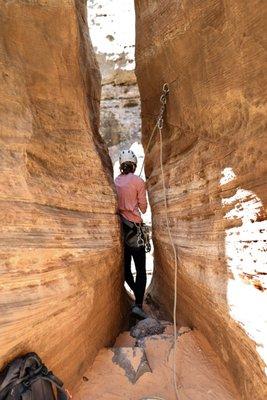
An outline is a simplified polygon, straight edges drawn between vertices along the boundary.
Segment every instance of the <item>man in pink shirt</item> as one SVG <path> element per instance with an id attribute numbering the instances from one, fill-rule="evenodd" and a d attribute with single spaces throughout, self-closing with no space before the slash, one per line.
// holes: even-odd
<path id="1" fill-rule="evenodd" d="M 142 235 L 140 229 L 142 221 L 141 214 L 146 212 L 147 206 L 146 192 L 145 183 L 142 178 L 134 175 L 137 163 L 137 159 L 132 150 L 123 150 L 120 154 L 119 158 L 121 174 L 115 180 L 115 184 L 118 196 L 118 207 L 122 222 L 124 238 L 124 262 L 125 280 L 134 293 L 135 297 L 135 303 L 132 309 L 133 313 L 145 318 L 146 314 L 142 311 L 142 307 L 146 284 L 146 260 L 145 247 L 142 241 Z M 136 270 L 136 278 L 135 282 L 131 269 L 131 262 L 132 256 L 134 261 Z"/>

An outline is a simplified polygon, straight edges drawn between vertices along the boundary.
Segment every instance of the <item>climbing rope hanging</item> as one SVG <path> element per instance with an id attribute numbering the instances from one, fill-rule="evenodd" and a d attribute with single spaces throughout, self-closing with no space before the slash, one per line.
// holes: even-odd
<path id="1" fill-rule="evenodd" d="M 163 127 L 163 117 L 166 107 L 167 100 L 167 96 L 169 93 L 169 88 L 167 83 L 165 83 L 162 89 L 162 93 L 160 97 L 161 107 L 157 118 L 148 142 L 144 151 L 144 157 L 139 175 L 140 177 L 144 168 L 145 156 L 148 150 L 153 137 L 157 129 L 162 129 Z"/>
<path id="2" fill-rule="evenodd" d="M 162 93 L 160 97 L 161 107 L 157 119 L 156 123 L 153 129 L 151 134 L 147 145 L 144 152 L 144 158 L 139 176 L 141 175 L 144 165 L 145 157 L 149 148 L 151 142 L 157 129 L 159 133 L 160 149 L 160 164 L 162 184 L 163 188 L 164 200 L 165 217 L 168 234 L 173 252 L 174 260 L 174 290 L 173 313 L 173 334 L 174 338 L 173 349 L 173 380 L 176 399 L 179 400 L 179 391 L 177 382 L 176 367 L 177 333 L 176 329 L 177 321 L 176 317 L 177 305 L 177 281 L 178 259 L 177 252 L 172 235 L 169 221 L 168 212 L 167 196 L 167 192 L 164 173 L 163 162 L 163 147 L 162 132 L 164 124 L 164 115 L 166 107 L 167 101 L 167 97 L 169 93 L 169 88 L 167 83 L 165 83 L 162 89 Z"/>

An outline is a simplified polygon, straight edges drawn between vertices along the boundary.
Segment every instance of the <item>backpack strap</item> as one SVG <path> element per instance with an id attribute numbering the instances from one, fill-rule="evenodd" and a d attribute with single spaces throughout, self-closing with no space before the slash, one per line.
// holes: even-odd
<path id="1" fill-rule="evenodd" d="M 13 381 L 0 391 L 0 400 L 5 400 L 7 395 L 10 393 L 12 393 L 12 400 L 20 400 L 22 392 L 23 392 L 23 381 L 27 379 L 27 377 L 23 378 L 14 379 Z"/>
<path id="2" fill-rule="evenodd" d="M 26 369 L 27 368 L 31 368 L 31 370 L 34 366 L 34 374 L 37 374 L 42 369 L 43 365 L 41 360 L 37 354 L 35 353 L 29 353 L 24 356 L 24 362 L 23 366 L 20 371 L 20 377 L 21 379 L 24 375 L 25 377 Z"/>
<path id="3" fill-rule="evenodd" d="M 14 381 L 7 387 L 7 391 L 3 392 L 3 398 L 0 392 L 0 400 L 5 400 L 8 393 L 12 393 L 12 400 L 32 400 L 32 395 L 31 390 L 25 390 L 25 383 L 22 381 L 28 381 L 27 385 L 30 389 L 31 384 L 35 381 L 39 379 L 45 380 L 49 382 L 56 387 L 57 391 L 57 400 L 69 400 L 70 398 L 69 396 L 63 388 L 63 383 L 49 371 L 46 375 L 40 375 L 29 377 L 25 377 Z"/>
<path id="4" fill-rule="evenodd" d="M 22 393 L 24 392 L 25 388 L 23 384 L 22 379 L 17 379 L 7 386 L 0 394 L 0 400 L 4 400 L 7 398 L 9 398 L 9 394 L 11 394 L 12 398 L 12 400 L 21 400 Z"/>
<path id="5" fill-rule="evenodd" d="M 57 388 L 57 400 L 69 400 L 69 397 L 65 390 L 63 388 L 63 383 L 55 376 L 50 372 L 45 376 L 41 376 L 40 379 L 43 379 L 48 381 Z"/>
<path id="6" fill-rule="evenodd" d="M 17 398 L 19 399 L 16 398 L 15 400 L 22 400 L 20 399 L 25 400 L 32 400 L 32 394 L 30 390 L 25 391 L 27 392 L 22 393 L 21 397 Z"/>
<path id="7" fill-rule="evenodd" d="M 17 358 L 12 362 L 6 366 L 6 367 L 1 374 L 2 376 L 3 374 L 4 378 L 0 386 L 0 397 L 2 390 L 3 390 L 9 385 L 13 382 L 17 380 L 19 376 L 19 372 L 22 364 L 23 363 L 23 359 L 21 358 Z"/>
<path id="8" fill-rule="evenodd" d="M 57 388 L 57 400 L 69 400 L 69 396 L 66 393 L 62 388 L 58 389 L 60 388 Z"/>

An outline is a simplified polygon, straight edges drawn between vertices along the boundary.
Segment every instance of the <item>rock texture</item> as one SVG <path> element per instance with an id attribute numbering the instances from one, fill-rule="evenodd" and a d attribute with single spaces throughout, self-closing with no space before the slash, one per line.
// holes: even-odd
<path id="1" fill-rule="evenodd" d="M 104 400 L 150 400 L 162 399 L 175 400 L 173 381 L 173 337 L 166 333 L 158 335 L 148 336 L 143 339 L 141 347 L 137 347 L 129 343 L 129 338 L 124 331 L 124 343 L 120 342 L 122 347 L 100 350 L 92 366 L 86 373 L 78 391 L 74 394 L 73 400 L 99 399 Z M 195 330 L 180 335 L 177 342 L 176 360 L 179 391 L 179 400 L 241 400 L 227 371 L 203 336 Z"/>
<path id="2" fill-rule="evenodd" d="M 108 146 L 110 155 L 113 162 L 117 162 L 119 152 L 126 148 L 130 148 L 135 143 L 141 143 L 140 97 L 135 76 L 133 72 L 124 72 L 120 71 L 106 83 L 102 82 L 101 108 L 100 117 L 100 126 L 101 134 Z"/>
<path id="3" fill-rule="evenodd" d="M 23 1 L 2 1 L 0 16 L 1 37 L 0 46 L 0 162 L 1 166 L 0 183 L 0 208 L 1 213 L 0 248 L 0 367 L 14 356 L 29 351 L 36 351 L 50 368 L 63 379 L 67 387 L 72 388 L 93 359 L 100 347 L 109 343 L 116 335 L 120 326 L 121 311 L 121 252 L 118 220 L 115 214 L 116 204 L 111 175 L 111 163 L 98 132 L 100 89 L 100 76 L 88 35 L 84 0 L 52 2 L 37 0 L 33 2 Z"/>
<path id="4" fill-rule="evenodd" d="M 88 14 L 92 41 L 102 76 L 102 86 L 100 120 L 100 130 L 101 134 L 108 146 L 113 163 L 117 160 L 119 151 L 125 148 L 129 148 L 135 142 L 141 143 L 140 97 L 134 70 L 135 66 L 134 57 L 135 40 L 134 23 L 134 6 L 132 0 L 95 0 L 91 0 L 88 4 Z"/>
<path id="5" fill-rule="evenodd" d="M 165 328 L 164 325 L 161 324 L 159 320 L 149 317 L 145 319 L 138 322 L 131 330 L 131 336 L 137 339 L 140 339 L 146 336 L 152 335 L 159 334 L 163 333 Z"/>
<path id="6" fill-rule="evenodd" d="M 166 124 L 163 131 L 163 145 L 164 169 L 167 188 L 169 216 L 172 233 L 179 257 L 177 317 L 190 326 L 195 326 L 201 330 L 223 360 L 234 378 L 243 399 L 266 399 L 266 294 L 266 215 L 264 209 L 267 194 L 264 176 L 264 138 L 265 86 L 263 70 L 264 59 L 263 42 L 265 2 L 259 0 L 252 2 L 237 0 L 163 1 L 136 0 L 137 28 L 137 47 L 136 51 L 137 75 L 141 95 L 143 132 L 143 143 L 147 143 L 159 106 L 159 97 L 164 81 L 170 84 L 170 92 L 167 107 Z M 146 172 L 153 218 L 156 269 L 151 292 L 152 297 L 159 301 L 171 314 L 173 298 L 174 262 L 165 222 L 162 183 L 159 165 L 159 141 L 158 136 L 153 142 L 146 160 Z"/>
<path id="7" fill-rule="evenodd" d="M 150 373 L 152 372 L 149 366 L 145 352 L 143 348 L 135 347 L 116 347 L 112 350 L 114 354 L 112 362 L 117 365 L 124 369 L 126 375 L 129 381 L 133 384 L 135 384 L 141 376 L 142 377 L 145 373 Z"/>

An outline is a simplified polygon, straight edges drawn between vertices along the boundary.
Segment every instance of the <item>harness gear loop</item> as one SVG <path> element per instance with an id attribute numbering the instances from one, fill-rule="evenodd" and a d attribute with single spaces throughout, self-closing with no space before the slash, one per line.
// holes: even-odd
<path id="1" fill-rule="evenodd" d="M 143 246 L 145 247 L 145 252 L 147 253 L 151 251 L 150 237 L 149 233 L 150 233 L 149 227 L 143 223 L 142 224 L 138 224 L 134 223 L 137 230 L 137 245 L 138 247 Z"/>
<path id="2" fill-rule="evenodd" d="M 140 246 L 145 246 L 145 243 L 143 238 L 142 235 L 141 225 L 137 224 L 135 224 L 135 226 L 137 230 L 137 245 Z"/>

